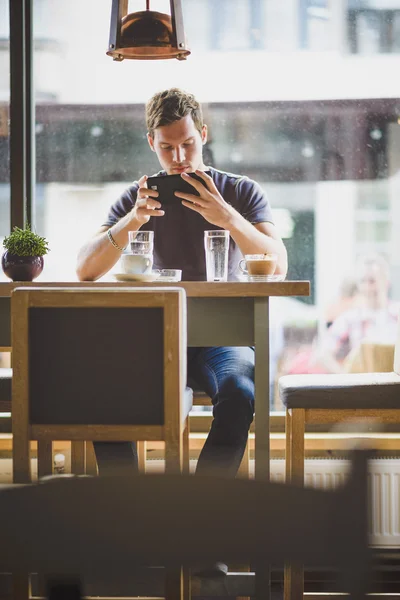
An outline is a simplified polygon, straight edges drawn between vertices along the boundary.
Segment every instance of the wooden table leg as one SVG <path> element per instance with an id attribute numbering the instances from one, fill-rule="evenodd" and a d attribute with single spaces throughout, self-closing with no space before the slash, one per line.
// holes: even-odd
<path id="1" fill-rule="evenodd" d="M 270 475 L 270 400 L 269 345 L 269 297 L 254 298 L 254 328 L 255 362 L 255 479 L 261 481 L 269 481 Z M 270 600 L 271 593 L 270 586 L 270 565 L 262 563 L 256 565 L 255 590 L 255 596 L 257 600 Z"/>

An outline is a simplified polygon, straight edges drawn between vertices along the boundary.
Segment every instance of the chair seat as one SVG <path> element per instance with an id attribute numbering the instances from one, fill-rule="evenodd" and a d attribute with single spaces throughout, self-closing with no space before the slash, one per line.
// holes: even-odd
<path id="1" fill-rule="evenodd" d="M 343 374 L 313 374 L 287 375 L 280 377 L 279 382 L 280 399 L 287 408 L 358 409 L 400 409 L 400 375 L 394 372 L 388 373 L 365 373 Z"/>
<path id="2" fill-rule="evenodd" d="M 12 368 L 0 368 L 0 401 L 11 401 L 12 372 Z"/>
<path id="3" fill-rule="evenodd" d="M 193 392 L 192 388 L 188 387 L 186 387 L 184 392 L 183 405 L 184 414 L 182 415 L 183 419 L 186 419 L 192 409 L 193 403 Z"/>

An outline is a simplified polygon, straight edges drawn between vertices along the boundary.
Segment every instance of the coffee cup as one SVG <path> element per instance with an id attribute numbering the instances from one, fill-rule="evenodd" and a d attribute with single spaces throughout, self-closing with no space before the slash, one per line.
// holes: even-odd
<path id="1" fill-rule="evenodd" d="M 274 274 L 277 264 L 278 255 L 273 253 L 266 254 L 247 254 L 239 263 L 239 267 L 242 272 L 243 273 L 250 276 L 265 276 Z"/>
<path id="2" fill-rule="evenodd" d="M 136 275 L 147 274 L 152 272 L 153 260 L 151 255 L 131 254 L 123 254 L 120 259 L 120 264 L 122 273 Z"/>

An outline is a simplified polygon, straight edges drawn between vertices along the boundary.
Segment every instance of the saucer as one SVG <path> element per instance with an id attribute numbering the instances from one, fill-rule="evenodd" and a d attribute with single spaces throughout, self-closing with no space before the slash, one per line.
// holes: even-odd
<path id="1" fill-rule="evenodd" d="M 161 282 L 163 282 L 170 283 L 168 282 L 177 283 L 181 281 L 181 278 L 179 278 L 171 276 L 164 276 L 161 274 L 158 279 Z"/>
<path id="2" fill-rule="evenodd" d="M 155 272 L 142 274 L 120 273 L 114 273 L 113 276 L 117 281 L 130 281 L 149 282 L 156 281 L 159 277 L 159 273 Z"/>
<path id="3" fill-rule="evenodd" d="M 242 273 L 238 275 L 239 281 L 246 282 L 277 282 L 284 281 L 285 276 L 280 274 L 274 275 L 276 274 L 268 275 L 251 275 Z"/>

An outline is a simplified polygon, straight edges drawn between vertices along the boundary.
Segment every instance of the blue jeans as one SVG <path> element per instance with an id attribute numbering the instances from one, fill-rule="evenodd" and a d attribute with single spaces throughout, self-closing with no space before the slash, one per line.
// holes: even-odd
<path id="1" fill-rule="evenodd" d="M 211 347 L 209 348 L 188 348 L 187 355 L 188 385 L 205 392 L 211 397 L 213 404 L 213 421 L 209 434 L 199 457 L 196 473 L 203 474 L 215 474 L 234 477 L 239 467 L 245 448 L 254 412 L 254 349 L 249 347 Z M 128 442 L 95 442 L 94 446 L 100 475 L 112 474 L 116 469 L 120 472 L 137 470 L 136 444 Z"/>

